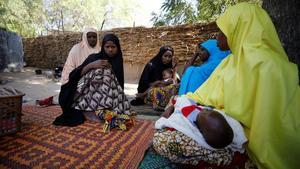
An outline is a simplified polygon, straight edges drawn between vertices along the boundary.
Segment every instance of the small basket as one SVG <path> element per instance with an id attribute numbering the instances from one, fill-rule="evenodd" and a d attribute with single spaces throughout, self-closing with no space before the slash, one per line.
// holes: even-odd
<path id="1" fill-rule="evenodd" d="M 13 95 L 15 96 L 1 96 L 0 94 L 0 136 L 5 136 L 3 135 L 11 134 L 15 133 L 21 129 L 21 118 L 22 102 L 22 98 L 25 94 L 21 93 L 23 94 Z"/>

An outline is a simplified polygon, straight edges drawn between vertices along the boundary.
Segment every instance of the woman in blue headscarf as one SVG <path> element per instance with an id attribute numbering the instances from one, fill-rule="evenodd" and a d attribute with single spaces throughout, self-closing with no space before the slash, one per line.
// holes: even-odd
<path id="1" fill-rule="evenodd" d="M 218 47 L 217 44 L 217 40 L 213 39 L 210 39 L 198 45 L 197 46 L 196 52 L 194 57 L 189 61 L 184 72 L 181 80 L 180 87 L 178 95 L 182 95 L 187 93 L 190 92 L 194 92 L 198 87 L 202 85 L 218 65 L 224 58 L 230 54 L 229 50 L 225 51 L 221 51 Z M 203 63 L 199 66 L 191 66 L 189 65 L 193 65 L 193 63 L 197 58 L 198 56 Z"/>

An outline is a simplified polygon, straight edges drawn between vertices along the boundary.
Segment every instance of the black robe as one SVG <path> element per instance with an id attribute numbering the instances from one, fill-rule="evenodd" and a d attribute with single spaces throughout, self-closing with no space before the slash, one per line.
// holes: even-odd
<path id="1" fill-rule="evenodd" d="M 162 80 L 162 74 L 163 70 L 170 68 L 172 68 L 172 63 L 164 64 L 163 65 L 162 59 L 162 55 L 167 51 L 171 51 L 173 55 L 173 49 L 169 46 L 163 46 L 162 48 L 161 46 L 159 53 L 147 63 L 141 75 L 138 86 L 138 93 L 142 93 L 146 91 L 150 86 L 150 83 L 154 82 L 158 80 Z"/>
<path id="2" fill-rule="evenodd" d="M 99 53 L 95 54 L 91 54 L 81 65 L 73 70 L 69 75 L 69 81 L 65 84 L 61 86 L 61 89 L 59 95 L 59 103 L 62 109 L 63 113 L 59 116 L 57 117 L 53 123 L 54 125 L 71 126 L 76 126 L 83 123 L 85 120 L 85 118 L 83 114 L 83 111 L 72 108 L 72 105 L 74 101 L 74 97 L 77 89 L 77 84 L 81 77 L 81 72 L 84 67 L 90 63 L 100 59 L 107 60 L 109 61 L 121 87 L 124 89 L 124 78 L 123 61 L 122 54 L 120 46 L 119 41 L 116 41 L 113 36 L 106 39 L 105 40 L 105 36 L 102 43 L 102 49 L 103 49 L 104 44 L 109 40 L 114 42 L 117 45 L 118 49 L 118 53 L 115 57 L 111 58 L 105 54 L 104 50 L 103 50 Z"/>

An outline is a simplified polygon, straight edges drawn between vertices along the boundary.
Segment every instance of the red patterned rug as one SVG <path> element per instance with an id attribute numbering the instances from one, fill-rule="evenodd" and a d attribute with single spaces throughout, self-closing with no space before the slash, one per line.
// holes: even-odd
<path id="1" fill-rule="evenodd" d="M 0 138 L 0 168 L 109 168 L 129 168 L 127 169 L 137 168 L 140 161 L 142 160 L 144 153 L 152 139 L 154 130 L 153 121 L 137 120 L 135 126 L 127 131 L 122 131 L 115 129 L 107 134 L 102 133 L 102 123 L 86 122 L 82 125 L 75 127 L 62 127 L 51 125 L 54 118 L 60 114 L 61 110 L 59 106 L 52 106 L 44 108 L 33 106 L 23 106 L 22 126 L 22 130 L 13 135 L 5 136 Z"/>

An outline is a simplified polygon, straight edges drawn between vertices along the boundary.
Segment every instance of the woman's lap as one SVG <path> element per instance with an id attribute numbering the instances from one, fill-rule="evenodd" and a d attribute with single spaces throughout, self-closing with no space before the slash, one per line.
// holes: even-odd
<path id="1" fill-rule="evenodd" d="M 168 158 L 173 162 L 178 163 L 197 165 L 201 160 L 210 164 L 221 165 L 228 165 L 232 160 L 234 154 L 232 151 L 224 149 L 220 150 L 209 150 L 202 147 L 195 141 L 182 133 L 176 130 L 172 131 L 166 130 L 159 130 L 154 134 L 153 143 L 153 147 L 159 154 Z"/>
<path id="2" fill-rule="evenodd" d="M 87 112 L 92 112 L 93 117 L 93 121 L 96 121 L 95 116 L 100 120 L 104 120 L 103 132 L 109 132 L 109 130 L 117 126 L 122 130 L 126 130 L 128 126 L 134 124 L 132 123 L 134 113 L 130 109 L 130 105 L 123 90 L 114 74 L 111 69 L 97 69 L 89 72 L 81 78 L 78 84 L 73 106 L 75 109 Z"/>
<path id="3" fill-rule="evenodd" d="M 178 86 L 173 84 L 163 87 L 156 87 L 151 89 L 148 93 L 145 100 L 146 100 L 146 103 L 152 104 L 153 108 L 156 109 L 161 109 L 163 110 L 167 104 L 168 104 L 171 97 L 176 95 L 178 91 Z"/>
<path id="4" fill-rule="evenodd" d="M 77 109 L 87 111 L 95 111 L 99 110 L 108 109 L 116 112 L 117 113 L 125 113 L 129 111 L 130 107 L 128 100 L 125 95 L 123 90 L 119 84 L 117 79 L 114 75 L 110 69 L 97 69 L 91 71 L 81 78 L 78 84 L 77 92 L 75 96 L 75 101 L 73 106 Z"/>

